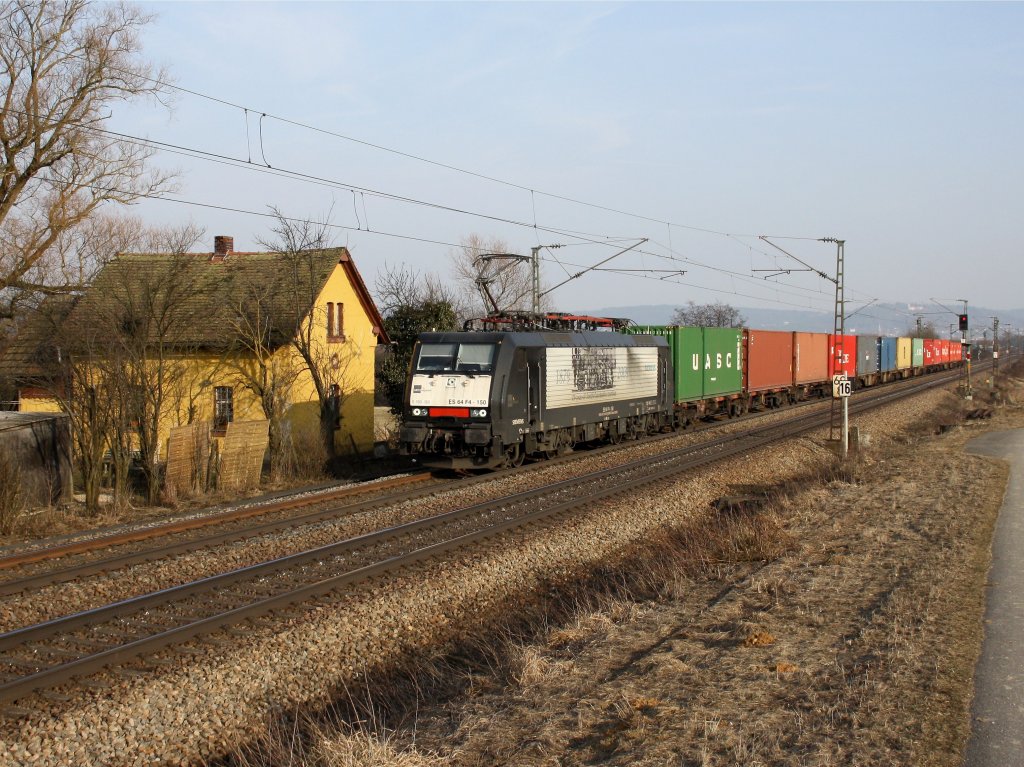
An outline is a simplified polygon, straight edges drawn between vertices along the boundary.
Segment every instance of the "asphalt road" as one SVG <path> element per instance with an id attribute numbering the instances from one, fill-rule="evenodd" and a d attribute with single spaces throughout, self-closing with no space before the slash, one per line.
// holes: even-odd
<path id="1" fill-rule="evenodd" d="M 988 581 L 984 640 L 981 654 L 975 670 L 975 696 L 972 709 L 972 733 L 966 756 L 966 767 L 1011 767 L 1024 765 L 1024 429 L 987 434 L 967 444 L 969 452 L 1006 459 L 1010 464 L 1010 479 L 996 525 L 993 543 L 993 559 Z"/>

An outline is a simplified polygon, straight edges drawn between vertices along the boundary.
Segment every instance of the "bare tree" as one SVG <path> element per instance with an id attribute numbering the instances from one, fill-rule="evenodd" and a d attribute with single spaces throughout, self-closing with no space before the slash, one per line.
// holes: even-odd
<path id="1" fill-rule="evenodd" d="M 934 339 L 939 338 L 939 334 L 933 323 L 929 322 L 919 323 L 908 329 L 907 334 L 909 337 L 926 339 Z"/>
<path id="2" fill-rule="evenodd" d="M 95 515 L 99 512 L 99 497 L 103 476 L 103 461 L 119 401 L 115 393 L 108 389 L 105 373 L 100 364 L 112 351 L 110 335 L 99 323 L 77 323 L 66 320 L 75 305 L 71 298 L 57 297 L 44 303 L 35 313 L 32 322 L 19 339 L 20 348 L 31 356 L 33 362 L 20 375 L 22 383 L 45 392 L 56 401 L 69 418 L 74 458 L 84 493 L 86 514 Z"/>
<path id="3" fill-rule="evenodd" d="M 699 305 L 692 301 L 688 301 L 686 307 L 680 307 L 675 310 L 670 321 L 672 325 L 695 327 L 741 327 L 747 322 L 738 309 L 722 302 L 716 301 L 712 303 Z"/>
<path id="4" fill-rule="evenodd" d="M 0 107 L 0 150 L 3 154 L 3 173 L 0 177 L 0 316 L 11 316 L 20 293 L 54 289 L 52 283 L 34 270 L 59 242 L 61 235 L 83 222 L 107 202 L 131 203 L 143 196 L 159 194 L 172 188 L 172 176 L 147 168 L 153 148 L 117 137 L 103 131 L 112 105 L 120 101 L 167 96 L 166 75 L 140 59 L 140 31 L 151 19 L 137 5 L 122 3 L 94 5 L 85 0 L 15 0 L 0 7 L 0 64 L 6 75 Z"/>
<path id="5" fill-rule="evenodd" d="M 385 265 L 384 270 L 378 273 L 375 282 L 375 295 L 383 316 L 386 330 L 392 343 L 378 369 L 376 383 L 379 390 L 383 391 L 395 415 L 401 415 L 405 380 L 416 340 L 421 332 L 458 330 L 460 317 L 466 314 L 461 293 L 453 287 L 445 284 L 431 274 L 422 275 L 405 266 L 391 267 Z"/>
<path id="6" fill-rule="evenodd" d="M 141 240 L 144 250 L 166 254 L 158 258 L 139 260 L 129 256 L 117 268 L 102 272 L 84 303 L 83 317 L 107 329 L 114 347 L 104 352 L 104 371 L 112 386 L 116 386 L 121 403 L 136 431 L 143 472 L 146 478 L 148 503 L 157 503 L 160 487 L 160 424 L 169 406 L 180 402 L 196 373 L 196 366 L 189 363 L 189 356 L 200 346 L 194 329 L 215 313 L 218 286 L 204 275 L 200 262 L 187 252 L 203 235 L 203 229 L 189 225 L 185 227 L 149 230 Z"/>
<path id="7" fill-rule="evenodd" d="M 469 309 L 465 302 L 465 296 L 457 286 L 447 283 L 434 273 L 420 273 L 405 265 L 389 266 L 386 262 L 382 270 L 378 271 L 374 284 L 374 297 L 381 314 L 386 317 L 402 308 L 429 303 L 443 303 L 449 305 L 457 316 L 463 316 Z"/>
<path id="8" fill-rule="evenodd" d="M 318 278 L 320 261 L 324 251 L 331 249 L 329 215 L 320 221 L 290 219 L 277 208 L 270 207 L 278 222 L 272 228 L 275 239 L 259 241 L 261 245 L 281 255 L 283 264 L 279 282 L 276 287 L 287 309 L 285 323 L 281 330 L 286 333 L 290 344 L 303 363 L 303 371 L 309 374 L 318 399 L 320 434 L 327 460 L 336 458 L 335 432 L 340 426 L 342 406 L 347 393 L 346 380 L 348 368 L 358 350 L 348 343 L 331 347 L 320 340 L 321 330 L 326 327 L 326 311 L 317 308 L 316 300 L 322 287 Z"/>
<path id="9" fill-rule="evenodd" d="M 485 301 L 478 286 L 482 280 L 487 283 L 488 291 L 496 304 L 498 311 L 530 310 L 532 304 L 531 288 L 532 284 L 531 268 L 528 261 L 513 263 L 504 259 L 484 259 L 480 257 L 492 254 L 514 254 L 508 244 L 502 239 L 495 237 L 488 239 L 477 234 L 472 234 L 460 240 L 461 246 L 450 254 L 454 282 L 462 296 L 460 303 L 473 315 L 491 314 L 495 309 Z"/>
<path id="10" fill-rule="evenodd" d="M 226 360 L 226 364 L 233 373 L 239 385 L 248 390 L 256 397 L 269 424 L 269 449 L 271 472 L 278 476 L 283 469 L 284 451 L 283 419 L 290 402 L 290 391 L 300 371 L 290 356 L 278 354 L 282 329 L 277 326 L 273 305 L 277 297 L 277 285 L 254 281 L 243 286 L 241 299 L 232 311 L 233 347 Z"/>

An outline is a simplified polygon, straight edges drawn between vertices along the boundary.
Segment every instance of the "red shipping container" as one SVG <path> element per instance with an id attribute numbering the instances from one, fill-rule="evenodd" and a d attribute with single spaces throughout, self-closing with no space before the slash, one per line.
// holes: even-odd
<path id="1" fill-rule="evenodd" d="M 963 350 L 962 343 L 958 341 L 953 341 L 950 346 L 950 353 L 951 361 L 955 363 L 962 361 L 963 357 Z"/>
<path id="2" fill-rule="evenodd" d="M 947 364 L 950 360 L 950 340 L 938 340 L 940 355 L 940 361 Z"/>
<path id="3" fill-rule="evenodd" d="M 815 383 L 828 380 L 828 362 L 829 340 L 828 334 L 797 332 L 794 335 L 794 383 L 799 384 Z"/>
<path id="4" fill-rule="evenodd" d="M 925 366 L 931 366 L 939 363 L 939 357 L 937 349 L 937 343 L 935 339 L 923 339 L 924 363 Z"/>
<path id="5" fill-rule="evenodd" d="M 788 388 L 793 384 L 793 332 L 748 330 L 745 335 L 745 352 L 744 356 L 745 372 L 744 378 L 745 388 L 748 393 L 773 389 Z"/>
<path id="6" fill-rule="evenodd" d="M 845 335 L 841 337 L 842 341 L 841 346 L 842 364 L 837 372 L 835 360 L 837 336 L 830 334 L 828 338 L 828 355 L 827 370 L 829 379 L 839 373 L 844 373 L 850 378 L 856 378 L 857 342 L 855 335 Z"/>

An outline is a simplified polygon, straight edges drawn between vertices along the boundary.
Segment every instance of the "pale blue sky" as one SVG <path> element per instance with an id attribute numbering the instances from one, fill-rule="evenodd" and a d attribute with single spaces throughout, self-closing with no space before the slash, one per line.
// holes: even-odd
<path id="1" fill-rule="evenodd" d="M 979 305 L 1019 308 L 1024 244 L 1019 233 L 1024 181 L 1024 5 L 1016 3 L 563 3 L 158 3 L 144 43 L 150 57 L 169 66 L 180 85 L 256 109 L 544 191 L 681 224 L 741 235 L 843 236 L 847 240 L 848 288 L 854 295 L 890 301 L 964 297 Z M 768 246 L 750 237 L 729 238 L 597 210 L 474 178 L 270 120 L 263 120 L 263 148 L 270 165 L 465 210 L 594 235 L 651 238 L 644 251 L 612 262 L 626 269 L 685 268 L 684 285 L 633 276 L 593 273 L 556 291 L 555 305 L 564 309 L 721 298 L 738 305 L 831 308 L 827 282 L 793 274 L 772 286 L 750 272 L 775 265 Z M 358 198 L 358 219 L 350 192 L 167 154 L 159 162 L 183 170 L 183 199 L 261 211 L 272 204 L 299 218 L 331 214 L 335 223 L 454 243 L 469 232 L 503 237 L 517 253 L 539 244 L 580 242 L 576 238 L 372 197 Z M 114 124 L 127 133 L 247 159 L 244 114 L 238 110 L 182 94 L 171 117 L 153 108 L 115 109 Z M 369 283 L 385 261 L 445 273 L 449 248 L 355 231 L 338 231 L 337 243 L 348 244 Z M 197 221 L 213 234 L 234 234 L 237 249 L 253 248 L 269 222 L 256 217 L 151 201 L 137 211 L 154 222 Z M 831 245 L 778 241 L 829 272 L 835 259 Z M 604 245 L 572 246 L 554 252 L 574 264 L 593 263 L 615 252 Z M 740 277 L 667 260 L 669 237 L 676 256 L 724 268 Z M 249 116 L 253 159 L 259 161 L 258 118 Z M 551 262 L 544 264 L 549 285 L 564 279 L 565 270 Z"/>

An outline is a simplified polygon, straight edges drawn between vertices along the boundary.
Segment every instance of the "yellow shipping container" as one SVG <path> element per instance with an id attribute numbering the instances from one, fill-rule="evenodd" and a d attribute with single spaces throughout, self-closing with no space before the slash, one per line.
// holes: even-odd
<path id="1" fill-rule="evenodd" d="M 901 337 L 897 339 L 897 352 L 896 367 L 901 370 L 910 368 L 912 360 L 912 339 L 907 337 Z"/>

